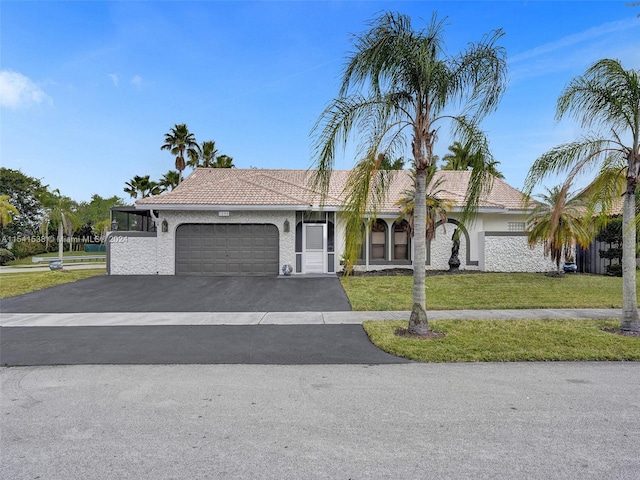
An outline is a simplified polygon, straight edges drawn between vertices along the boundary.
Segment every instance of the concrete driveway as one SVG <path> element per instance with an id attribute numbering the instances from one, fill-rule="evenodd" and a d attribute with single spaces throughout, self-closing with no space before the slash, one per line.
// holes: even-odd
<path id="1" fill-rule="evenodd" d="M 11 298 L 0 300 L 0 311 L 7 313 L 75 313 L 132 312 L 301 312 L 351 311 L 351 306 L 337 276 L 307 277 L 212 277 L 178 276 L 108 276 L 104 275 L 54 287 Z"/>

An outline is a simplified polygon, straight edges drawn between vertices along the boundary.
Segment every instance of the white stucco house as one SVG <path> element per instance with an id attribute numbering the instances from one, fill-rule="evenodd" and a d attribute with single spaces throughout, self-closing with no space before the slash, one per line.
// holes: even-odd
<path id="1" fill-rule="evenodd" d="M 318 195 L 309 187 L 310 172 L 303 170 L 275 170 L 198 168 L 171 192 L 138 200 L 133 207 L 112 210 L 113 228 L 107 238 L 107 266 L 109 275 L 283 275 L 283 266 L 291 266 L 292 275 L 340 272 L 344 247 L 344 225 L 341 219 L 341 208 L 350 171 L 333 171 L 329 193 L 322 206 Z M 438 171 L 434 180 L 443 179 L 438 189 L 453 205 L 447 224 L 438 225 L 435 239 L 427 245 L 427 269 L 446 270 L 451 252 L 453 231 L 461 226 L 460 251 L 461 270 L 478 270 L 490 272 L 539 272 L 553 269 L 551 262 L 543 257 L 542 246 L 530 250 L 524 230 L 527 213 L 524 195 L 500 179 L 495 179 L 490 193 L 481 201 L 477 217 L 472 224 L 460 226 L 458 222 L 470 176 L 468 171 Z M 397 202 L 413 184 L 409 171 L 397 171 L 388 198 L 378 211 L 375 220 L 365 234 L 363 250 L 357 269 L 412 268 L 413 246 L 406 219 L 401 218 Z"/>

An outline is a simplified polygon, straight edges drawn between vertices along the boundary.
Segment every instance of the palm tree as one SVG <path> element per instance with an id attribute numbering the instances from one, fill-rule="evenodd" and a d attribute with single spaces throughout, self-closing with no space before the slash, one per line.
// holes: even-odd
<path id="1" fill-rule="evenodd" d="M 483 154 L 479 151 L 472 153 L 470 144 L 463 145 L 456 140 L 448 149 L 451 153 L 444 155 L 443 159 L 446 163 L 440 168 L 443 170 L 467 170 L 477 168 L 484 169 L 497 178 L 504 179 L 504 175 L 496 169 L 500 162 L 492 160 L 487 160 Z"/>
<path id="2" fill-rule="evenodd" d="M 352 264 L 360 249 L 349 246 L 360 242 L 362 218 L 376 216 L 377 206 L 386 196 L 393 173 L 380 169 L 385 155 L 395 156 L 411 147 L 411 165 L 416 171 L 415 204 L 415 247 L 413 293 L 413 306 L 409 322 L 409 332 L 425 335 L 429 330 L 425 307 L 426 219 L 426 180 L 429 167 L 434 164 L 433 151 L 441 122 L 452 121 L 456 136 L 491 158 L 485 136 L 477 127 L 479 121 L 497 106 L 498 101 L 505 88 L 506 62 L 504 50 L 494 44 L 502 35 L 501 31 L 495 31 L 456 56 L 449 56 L 443 51 L 443 23 L 434 15 L 428 28 L 413 31 L 409 16 L 387 12 L 370 22 L 371 29 L 353 38 L 355 50 L 347 61 L 338 98 L 334 99 L 321 115 L 313 130 L 316 136 L 313 186 L 325 196 L 328 191 L 331 172 L 338 146 L 345 147 L 354 132 L 361 141 L 362 159 L 355 166 L 349 179 L 343 216 L 345 220 L 347 261 Z M 474 171 L 467 194 L 468 204 L 462 217 L 463 221 L 471 218 L 481 196 L 490 186 L 490 175 L 483 171 Z M 471 116 L 453 116 L 450 109 L 459 106 Z"/>
<path id="3" fill-rule="evenodd" d="M 46 192 L 42 196 L 41 200 L 45 209 L 45 213 L 46 217 L 53 227 L 57 227 L 58 233 L 58 259 L 63 260 L 63 243 L 64 237 L 63 235 L 65 228 L 69 229 L 69 225 L 75 226 L 80 222 L 76 213 L 77 205 L 71 198 L 62 195 L 58 189 L 55 189 L 52 193 Z M 69 235 L 70 248 L 72 244 L 71 234 Z"/>
<path id="4" fill-rule="evenodd" d="M 234 168 L 233 159 L 232 157 L 223 154 L 216 157 L 216 159 L 213 165 L 211 165 L 215 168 Z"/>
<path id="5" fill-rule="evenodd" d="M 0 227 L 4 227 L 13 221 L 13 215 L 19 215 L 19 212 L 17 208 L 9 202 L 11 196 L 7 195 L 0 195 Z"/>
<path id="6" fill-rule="evenodd" d="M 215 141 L 205 141 L 200 145 L 196 144 L 193 149 L 188 151 L 189 159 L 187 166 L 194 168 L 200 167 L 207 168 L 213 167 L 218 151 L 215 147 Z"/>
<path id="7" fill-rule="evenodd" d="M 197 154 L 196 147 L 198 146 L 194 136 L 188 129 L 187 124 L 176 124 L 169 132 L 165 134 L 165 143 L 161 146 L 161 150 L 169 150 L 171 154 L 176 155 L 175 167 L 179 174 L 179 184 L 182 179 L 182 172 L 186 167 L 185 154 L 190 158 Z"/>
<path id="8" fill-rule="evenodd" d="M 163 191 L 170 191 L 174 189 L 178 185 L 179 181 L 179 173 L 174 170 L 170 170 L 164 174 L 158 184 Z"/>
<path id="9" fill-rule="evenodd" d="M 138 198 L 138 193 L 143 198 L 155 195 L 162 193 L 162 190 L 159 184 L 150 180 L 150 175 L 142 176 L 135 175 L 129 182 L 125 182 L 126 187 L 122 190 L 133 198 Z"/>
<path id="10" fill-rule="evenodd" d="M 570 170 L 572 177 L 596 165 L 602 166 L 605 173 L 612 164 L 625 166 L 616 172 L 627 179 L 623 195 L 623 305 L 620 328 L 624 331 L 640 332 L 640 325 L 637 307 L 636 278 L 636 231 L 634 227 L 635 207 L 635 195 L 640 177 L 640 70 L 625 70 L 618 60 L 604 59 L 593 64 L 584 74 L 573 79 L 558 98 L 556 113 L 557 121 L 569 114 L 581 123 L 582 127 L 603 127 L 607 133 L 593 132 L 578 140 L 557 146 L 537 159 L 530 168 L 525 184 L 525 192 L 530 193 L 537 184 L 550 175 Z"/>
<path id="11" fill-rule="evenodd" d="M 536 203 L 527 220 L 528 243 L 531 248 L 544 241 L 544 256 L 549 256 L 556 265 L 558 272 L 562 270 L 560 265 L 563 257 L 566 261 L 573 254 L 576 243 L 585 248 L 589 245 L 593 237 L 593 224 L 589 222 L 589 217 L 586 213 L 586 200 L 580 196 L 573 196 L 568 192 L 572 182 L 568 182 L 561 186 L 556 186 L 550 189 L 546 187 L 546 194 L 537 195 L 540 201 Z"/>
<path id="12" fill-rule="evenodd" d="M 436 231 L 436 225 L 440 222 L 444 225 L 448 219 L 448 212 L 453 206 L 452 201 L 443 197 L 445 192 L 439 188 L 445 179 L 441 178 L 434 181 L 436 170 L 435 165 L 431 165 L 427 172 L 426 213 L 426 242 L 432 241 L 435 237 Z M 403 191 L 403 196 L 397 203 L 401 210 L 402 217 L 408 219 L 411 233 L 413 234 L 414 229 L 415 187 L 415 171 L 411 171 L 414 181 L 414 185 L 413 189 Z"/>

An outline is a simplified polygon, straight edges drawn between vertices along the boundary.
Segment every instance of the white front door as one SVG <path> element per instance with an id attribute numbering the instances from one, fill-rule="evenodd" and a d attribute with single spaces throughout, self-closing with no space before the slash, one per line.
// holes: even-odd
<path id="1" fill-rule="evenodd" d="M 305 224 L 303 241 L 304 247 L 304 273 L 326 273 L 326 224 Z"/>

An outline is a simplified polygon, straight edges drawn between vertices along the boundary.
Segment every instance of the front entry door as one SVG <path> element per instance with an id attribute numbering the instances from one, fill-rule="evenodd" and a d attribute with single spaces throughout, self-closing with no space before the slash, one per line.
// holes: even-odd
<path id="1" fill-rule="evenodd" d="M 326 224 L 305 224 L 304 233 L 304 273 L 326 273 L 326 236 L 325 232 Z"/>

